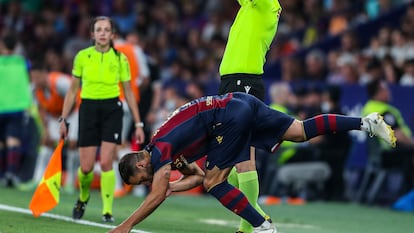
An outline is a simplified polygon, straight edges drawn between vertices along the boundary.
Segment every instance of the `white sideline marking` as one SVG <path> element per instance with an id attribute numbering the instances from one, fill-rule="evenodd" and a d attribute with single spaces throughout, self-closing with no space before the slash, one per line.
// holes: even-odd
<path id="1" fill-rule="evenodd" d="M 115 228 L 115 226 L 94 222 L 86 220 L 75 220 L 70 217 L 54 214 L 48 213 L 44 213 L 40 216 L 54 219 L 61 220 L 68 222 L 72 222 L 78 224 L 90 226 L 92 226 L 104 228 L 111 229 Z M 31 211 L 27 209 L 16 207 L 0 204 L 0 210 L 2 210 L 21 213 L 32 215 Z M 142 231 L 140 230 L 132 229 L 131 232 L 142 233 L 152 233 L 150 232 Z"/>
<path id="2" fill-rule="evenodd" d="M 217 219 L 201 219 L 200 222 L 207 223 L 207 224 L 225 226 L 236 227 L 239 225 L 239 221 L 229 221 Z M 291 228 L 314 229 L 317 228 L 319 228 L 313 225 L 303 224 L 285 223 L 275 223 L 276 227 Z M 278 228 L 278 232 L 280 232 L 279 230 Z"/>

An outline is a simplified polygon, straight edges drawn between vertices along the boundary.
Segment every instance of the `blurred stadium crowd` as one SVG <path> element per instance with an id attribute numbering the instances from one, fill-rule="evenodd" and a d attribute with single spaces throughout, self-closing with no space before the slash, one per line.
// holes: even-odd
<path id="1" fill-rule="evenodd" d="M 79 50 L 92 45 L 89 28 L 91 19 L 98 15 L 111 16 L 117 24 L 119 36 L 142 49 L 145 53 L 149 72 L 140 78 L 138 83 L 141 93 L 140 108 L 149 138 L 155 128 L 160 125 L 170 112 L 188 100 L 217 92 L 219 79 L 218 69 L 225 46 L 229 30 L 239 6 L 236 0 L 115 0 L 93 0 L 89 1 L 75 0 L 0 0 L 0 37 L 12 35 L 17 43 L 14 53 L 22 55 L 31 63 L 43 63 L 49 70 L 70 74 L 74 56 Z M 285 105 L 293 115 L 303 118 L 323 112 L 324 93 L 328 93 L 337 102 L 341 94 L 334 88 L 325 88 L 329 85 L 363 85 L 375 79 L 384 79 L 389 85 L 414 86 L 414 4 L 409 0 L 279 0 L 283 8 L 276 37 L 268 53 L 264 77 L 269 84 L 267 102 Z M 284 93 L 285 100 L 280 101 L 274 92 L 284 88 L 272 85 L 282 81 L 288 83 L 293 92 Z M 345 191 L 341 186 L 338 190 L 323 193 L 328 199 L 345 200 Z M 322 142 L 318 150 L 303 145 L 302 160 L 308 160 L 315 151 L 326 151 Z M 343 168 L 346 158 L 346 153 L 340 159 L 330 162 Z M 25 180 L 31 175 L 23 174 L 21 178 Z M 350 143 L 342 151 L 350 151 Z M 274 194 L 269 189 L 267 194 Z M 319 159 L 324 157 L 317 153 Z"/>

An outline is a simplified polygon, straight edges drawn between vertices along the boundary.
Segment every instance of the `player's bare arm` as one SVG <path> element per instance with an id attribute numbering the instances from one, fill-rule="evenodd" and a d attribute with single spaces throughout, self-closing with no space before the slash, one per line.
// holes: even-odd
<path id="1" fill-rule="evenodd" d="M 185 163 L 182 167 L 178 169 L 183 175 L 180 179 L 176 180 L 177 181 L 170 182 L 170 190 L 173 192 L 179 192 L 188 190 L 198 186 L 202 184 L 205 174 L 203 170 L 194 162 L 189 164 Z"/>
<path id="2" fill-rule="evenodd" d="M 165 200 L 169 182 L 171 169 L 171 164 L 166 164 L 157 171 L 154 175 L 150 193 L 146 197 L 140 206 L 123 222 L 117 227 L 108 233 L 125 233 L 130 232 L 134 225 L 138 224 L 151 214 L 161 203 Z"/>

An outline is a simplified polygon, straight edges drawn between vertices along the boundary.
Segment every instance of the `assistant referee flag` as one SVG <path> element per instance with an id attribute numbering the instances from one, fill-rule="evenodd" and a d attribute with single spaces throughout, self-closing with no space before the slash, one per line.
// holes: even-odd
<path id="1" fill-rule="evenodd" d="M 59 143 L 51 157 L 44 173 L 43 177 L 34 193 L 31 201 L 29 207 L 35 217 L 39 217 L 43 213 L 48 211 L 54 208 L 59 202 L 61 182 L 62 168 L 62 150 L 64 143 L 63 138 Z"/>

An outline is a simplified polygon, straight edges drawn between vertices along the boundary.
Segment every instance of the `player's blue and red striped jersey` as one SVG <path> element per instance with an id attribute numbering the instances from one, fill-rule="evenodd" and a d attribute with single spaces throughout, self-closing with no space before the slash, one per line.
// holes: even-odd
<path id="1" fill-rule="evenodd" d="M 163 124 L 154 134 L 152 139 L 145 149 L 149 151 L 151 155 L 151 162 L 153 166 L 154 172 L 166 164 L 171 163 L 173 169 L 179 168 L 185 162 L 191 163 L 203 157 L 208 151 L 208 142 L 209 134 L 213 129 L 216 120 L 216 116 L 220 115 L 220 111 L 224 111 L 225 107 L 233 97 L 232 93 L 219 96 L 209 96 L 194 100 L 184 105 L 173 112 Z"/>

